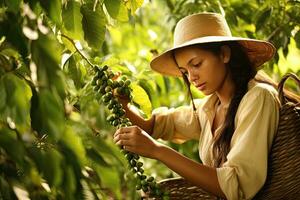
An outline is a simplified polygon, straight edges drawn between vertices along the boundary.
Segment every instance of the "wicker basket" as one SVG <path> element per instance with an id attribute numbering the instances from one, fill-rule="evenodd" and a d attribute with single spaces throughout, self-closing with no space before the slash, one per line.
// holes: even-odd
<path id="1" fill-rule="evenodd" d="M 298 84 L 300 87 L 300 81 L 295 74 L 288 74 L 283 77 L 279 84 L 278 89 L 280 100 L 282 104 L 280 111 L 280 115 L 278 131 L 274 139 L 268 162 L 268 171 L 266 183 L 254 198 L 256 200 L 278 200 L 276 199 L 293 200 L 300 199 L 300 104 L 295 104 L 288 102 L 283 93 L 283 87 L 286 79 L 293 78 Z M 162 189 L 170 193 L 170 199 L 178 200 L 191 199 L 196 200 L 200 199 L 209 200 L 215 200 L 217 197 L 193 185 L 181 178 L 165 179 L 159 183 Z"/>

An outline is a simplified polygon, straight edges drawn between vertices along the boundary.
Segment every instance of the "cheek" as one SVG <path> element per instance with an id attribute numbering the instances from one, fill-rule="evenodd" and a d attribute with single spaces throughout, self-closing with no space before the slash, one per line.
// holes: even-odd
<path id="1" fill-rule="evenodd" d="M 226 66 L 224 65 L 213 65 L 207 72 L 207 77 L 210 79 L 208 80 L 213 88 L 213 89 L 217 89 L 224 80 L 226 76 Z"/>

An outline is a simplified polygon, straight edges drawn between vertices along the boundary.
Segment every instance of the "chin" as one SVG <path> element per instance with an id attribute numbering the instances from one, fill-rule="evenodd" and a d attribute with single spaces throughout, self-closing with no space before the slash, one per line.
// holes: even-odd
<path id="1" fill-rule="evenodd" d="M 213 94 L 214 92 L 214 91 L 203 89 L 205 90 L 200 90 L 203 94 L 207 96 Z"/>

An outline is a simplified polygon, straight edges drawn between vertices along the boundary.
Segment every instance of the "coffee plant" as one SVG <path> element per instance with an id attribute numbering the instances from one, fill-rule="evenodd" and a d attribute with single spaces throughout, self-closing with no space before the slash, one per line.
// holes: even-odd
<path id="1" fill-rule="evenodd" d="M 124 127 L 131 126 L 132 124 L 129 119 L 125 117 L 125 111 L 122 106 L 122 104 L 118 102 L 118 95 L 130 99 L 132 99 L 130 86 L 131 82 L 126 76 L 116 77 L 116 75 L 111 71 L 107 65 L 102 67 L 96 66 L 92 66 L 95 74 L 92 80 L 91 84 L 96 95 L 96 99 L 104 103 L 112 114 L 107 117 L 107 121 L 113 126 L 120 128 L 120 127 Z M 134 173 L 137 180 L 136 190 L 140 190 L 142 189 L 145 193 L 149 192 L 150 196 L 157 197 L 161 197 L 164 199 L 168 199 L 168 193 L 161 191 L 161 190 L 155 181 L 153 176 L 148 177 L 148 176 L 144 174 L 143 163 L 139 159 L 139 155 L 123 150 L 123 152 L 133 173 Z"/>
<path id="2" fill-rule="evenodd" d="M 153 108 L 164 106 L 175 107 L 188 103 L 183 97 L 184 84 L 180 79 L 165 77 L 149 71 L 149 62 L 154 55 L 168 48 L 171 43 L 171 31 L 176 22 L 185 15 L 204 11 L 224 13 L 234 35 L 269 40 L 279 49 L 274 60 L 265 67 L 275 80 L 279 80 L 282 74 L 291 71 L 299 74 L 300 8 L 299 0 L 255 0 L 251 1 L 235 0 L 221 1 L 201 0 L 190 1 L 168 0 L 164 1 L 122 0 L 0 0 L 0 200 L 25 199 L 140 199 L 140 192 L 136 192 L 136 188 L 146 192 L 157 198 L 168 198 L 167 194 L 159 189 L 155 180 L 145 173 L 154 174 L 159 179 L 177 176 L 173 172 L 155 160 L 147 160 L 147 168 L 142 163 L 137 155 L 120 150 L 112 141 L 111 136 L 115 127 L 130 126 L 131 123 L 118 100 L 119 96 L 125 96 L 133 101 L 137 105 L 141 114 L 146 118 L 150 116 Z M 199 162 L 197 141 L 190 141 L 180 145 L 168 143 L 172 148 Z M 285 62 L 278 67 L 281 61 L 293 54 L 293 63 Z M 97 58 L 91 64 L 74 46 L 78 47 L 87 58 Z M 204 95 L 197 93 L 199 99 Z M 127 170 L 126 164 L 132 169 Z M 122 76 L 117 75 L 117 70 Z"/>
<path id="3" fill-rule="evenodd" d="M 131 82 L 125 75 L 121 76 L 115 73 L 106 65 L 102 67 L 97 65 L 93 65 L 80 51 L 72 39 L 62 33 L 61 37 L 65 38 L 72 43 L 76 50 L 85 61 L 92 67 L 94 75 L 91 81 L 91 85 L 95 94 L 96 99 L 100 104 L 102 103 L 110 110 L 110 114 L 106 119 L 111 125 L 118 128 L 123 127 L 132 126 L 130 119 L 126 117 L 126 112 L 122 105 L 119 101 L 119 97 L 124 98 L 131 100 L 133 98 L 131 94 L 132 89 L 130 87 Z M 162 191 L 152 176 L 149 177 L 144 173 L 143 162 L 139 161 L 139 155 L 128 151 L 122 150 L 123 155 L 127 158 L 128 164 L 136 179 L 136 190 L 143 190 L 143 192 L 148 193 L 150 197 L 155 197 L 164 199 L 168 199 L 168 192 Z"/>

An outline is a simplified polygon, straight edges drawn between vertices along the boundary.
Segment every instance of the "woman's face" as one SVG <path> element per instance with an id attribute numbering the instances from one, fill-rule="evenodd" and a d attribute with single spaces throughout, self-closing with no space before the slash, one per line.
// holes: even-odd
<path id="1" fill-rule="evenodd" d="M 190 46 L 192 47 L 187 47 L 179 49 L 175 51 L 175 57 L 178 64 L 182 72 L 187 73 L 189 80 L 195 87 L 201 91 L 206 95 L 209 95 L 217 91 L 219 91 L 227 77 L 227 68 L 226 64 L 230 58 L 230 50 L 227 46 L 226 48 L 222 47 L 221 50 L 220 55 L 217 55 L 210 51 L 206 50 L 200 48 L 195 46 Z"/>

